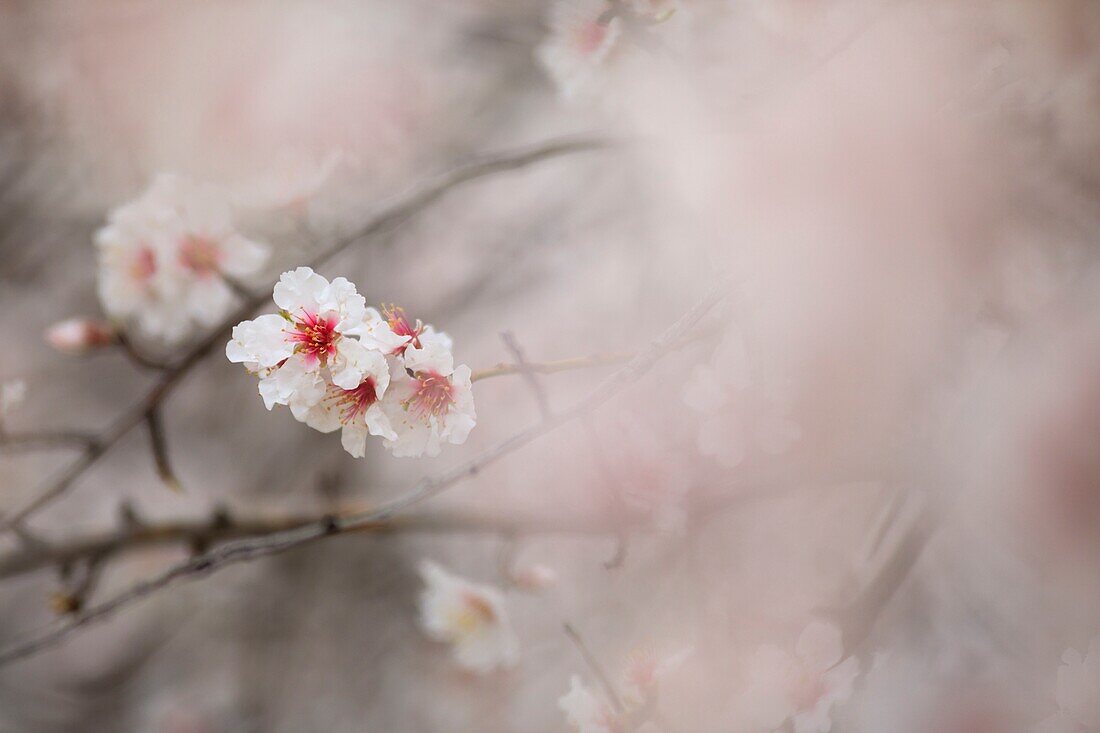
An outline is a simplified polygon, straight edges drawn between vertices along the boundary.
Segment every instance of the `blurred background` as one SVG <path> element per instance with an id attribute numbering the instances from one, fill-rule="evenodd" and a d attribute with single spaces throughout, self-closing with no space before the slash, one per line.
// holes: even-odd
<path id="1" fill-rule="evenodd" d="M 485 177 L 454 190 L 395 229 L 353 245 L 319 271 L 352 280 L 370 303 L 395 303 L 454 337 L 456 361 L 479 370 L 513 358 L 499 336 L 509 330 L 532 362 L 643 349 L 725 276 L 730 294 L 699 324 L 704 333 L 601 408 L 533 443 L 410 513 L 438 519 L 431 530 L 340 536 L 167 589 L 41 654 L 0 668 L 0 731 L 219 733 L 223 731 L 569 731 L 558 702 L 574 673 L 598 682 L 561 627 L 568 621 L 613 676 L 637 648 L 692 651 L 662 683 L 658 731 L 743 731 L 753 654 L 762 643 L 791 648 L 810 618 L 834 619 L 861 668 L 853 693 L 832 711 L 832 730 L 874 733 L 987 733 L 1028 730 L 1059 711 L 1058 669 L 1066 649 L 1085 650 L 1100 626 L 1100 6 L 1092 0 L 690 0 L 627 3 L 592 0 L 65 2 L 0 3 L 0 310 L 8 315 L 0 381 L 24 380 L 27 398 L 3 417 L 8 431 L 103 430 L 144 396 L 155 377 L 110 348 L 81 359 L 56 353 L 41 334 L 69 315 L 100 316 L 93 237 L 110 210 L 137 197 L 161 171 L 224 186 L 252 204 L 242 230 L 273 248 L 269 264 L 247 282 L 259 292 L 413 186 L 471 160 L 565 136 L 607 144 Z M 395 459 L 374 443 L 363 460 L 256 398 L 254 380 L 214 349 L 164 405 L 165 430 L 181 494 L 159 481 L 144 429 L 136 428 L 27 525 L 37 542 L 60 543 L 118 527 L 127 511 L 146 521 L 321 513 L 385 501 L 539 421 L 539 405 L 522 377 L 476 383 L 478 423 L 469 440 L 435 458 Z M 501 587 L 522 648 L 519 665 L 484 677 L 464 672 L 418 626 L 419 562 L 427 557 L 476 582 Z M 0 646 L 49 626 L 52 596 L 67 582 L 52 568 L 0 579 Z M 76 449 L 8 453 L 0 446 L 0 512 L 22 507 L 79 455 Z M 110 558 L 89 602 L 105 599 L 187 556 L 192 548 L 165 544 Z M 614 366 L 540 377 L 552 406 L 563 410 L 592 392 Z M 516 571 L 549 566 L 557 580 L 534 592 L 512 586 Z M 578 40 L 576 22 L 607 26 L 606 12 L 618 13 L 614 39 Z M 189 349 L 139 339 L 137 347 L 163 358 Z M 6 532 L 0 552 L 18 552 L 26 541 Z"/>

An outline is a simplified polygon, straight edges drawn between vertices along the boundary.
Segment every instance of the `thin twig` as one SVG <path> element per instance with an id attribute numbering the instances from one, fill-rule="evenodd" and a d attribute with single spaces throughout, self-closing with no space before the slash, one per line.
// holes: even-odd
<path id="1" fill-rule="evenodd" d="M 595 656 L 589 649 L 579 634 L 569 623 L 564 623 L 563 627 L 566 634 L 578 650 L 582 658 L 599 682 L 616 713 L 620 715 L 625 712 L 625 707 L 614 685 Z"/>
<path id="2" fill-rule="evenodd" d="M 684 332 L 691 329 L 726 293 L 726 282 L 714 285 L 701 300 L 632 360 L 604 380 L 586 397 L 553 418 L 515 434 L 469 461 L 439 475 L 420 480 L 405 495 L 382 506 L 345 517 L 327 517 L 322 521 L 257 538 L 230 543 L 181 563 L 70 619 L 0 652 L 0 666 L 31 656 L 60 643 L 81 628 L 105 619 L 117 611 L 179 581 L 204 577 L 231 565 L 281 553 L 326 537 L 356 531 L 386 521 L 407 510 L 478 474 L 487 467 L 535 440 L 581 417 L 605 404 L 642 377 L 678 342 L 683 342 Z"/>
<path id="3" fill-rule="evenodd" d="M 147 414 L 145 419 L 148 429 L 150 444 L 150 449 L 152 453 L 157 474 L 164 484 L 174 492 L 180 493 L 183 489 L 181 484 L 171 465 L 168 452 L 168 444 L 165 435 L 160 407 L 158 406 L 151 409 Z"/>
<path id="4" fill-rule="evenodd" d="M 356 231 L 338 240 L 307 263 L 316 269 L 357 242 L 387 233 L 439 199 L 446 193 L 464 183 L 498 173 L 520 169 L 540 161 L 564 155 L 608 147 L 604 140 L 570 137 L 551 141 L 529 148 L 501 153 L 472 161 L 417 187 L 383 207 Z M 190 371 L 229 338 L 233 326 L 249 317 L 266 302 L 267 292 L 244 299 L 242 305 L 174 364 L 164 367 L 162 376 L 140 403 L 123 414 L 43 491 L 26 505 L 4 518 L 0 529 L 8 529 L 25 520 L 62 495 L 119 440 L 144 421 L 148 412 L 167 398 Z"/>
<path id="5" fill-rule="evenodd" d="M 552 413 L 547 395 L 544 387 L 531 369 L 522 349 L 512 332 L 506 331 L 499 334 L 502 340 L 516 362 L 516 366 L 520 368 L 522 376 L 532 392 L 544 421 L 552 418 Z"/>

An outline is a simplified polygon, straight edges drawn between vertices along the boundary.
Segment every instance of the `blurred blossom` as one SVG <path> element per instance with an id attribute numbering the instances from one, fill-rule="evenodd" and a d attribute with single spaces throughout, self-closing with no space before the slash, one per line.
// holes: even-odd
<path id="1" fill-rule="evenodd" d="M 549 6 L 550 35 L 538 49 L 538 58 L 563 96 L 569 98 L 593 93 L 600 81 L 601 68 L 610 56 L 622 32 L 622 20 L 613 10 L 613 4 L 607 0 L 555 0 Z"/>
<path id="2" fill-rule="evenodd" d="M 1057 714 L 1043 723 L 1039 729 L 1042 733 L 1093 733 L 1100 730 L 1100 637 L 1095 637 L 1084 655 L 1073 649 L 1065 651 L 1062 660 L 1062 666 L 1057 670 L 1056 699 L 1059 709 Z"/>
<path id="3" fill-rule="evenodd" d="M 27 389 L 25 381 L 21 380 L 10 380 L 0 383 L 0 418 L 8 413 L 25 400 Z"/>
<path id="4" fill-rule="evenodd" d="M 96 233 L 95 241 L 99 252 L 99 297 L 107 314 L 124 322 L 134 322 L 144 335 L 176 343 L 190 334 L 195 326 L 213 326 L 231 310 L 234 295 L 224 276 L 241 277 L 255 273 L 268 258 L 269 248 L 238 233 L 234 225 L 232 208 L 221 190 L 167 174 L 158 176 L 149 189 L 136 200 L 110 211 L 107 224 Z"/>
<path id="5" fill-rule="evenodd" d="M 745 723 L 753 731 L 774 731 L 780 729 L 790 719 L 795 733 L 827 733 L 831 729 L 833 708 L 846 702 L 853 692 L 853 684 L 859 673 L 859 661 L 853 657 L 845 658 L 839 630 L 830 624 L 814 620 L 804 629 L 798 640 L 794 654 L 775 646 L 762 646 L 748 662 L 742 703 Z"/>
<path id="6" fill-rule="evenodd" d="M 74 355 L 81 355 L 116 342 L 116 333 L 109 324 L 91 318 L 77 317 L 61 321 L 50 326 L 45 333 L 46 341 L 54 348 L 63 353 Z"/>
<path id="7" fill-rule="evenodd" d="M 512 627 L 504 605 L 504 595 L 496 588 L 472 583 L 449 572 L 433 562 L 425 561 L 420 564 L 420 574 L 425 586 L 420 599 L 420 622 L 425 633 L 434 640 L 450 644 L 455 662 L 464 669 L 481 674 L 486 674 L 498 668 L 513 667 L 519 661 L 519 641 Z"/>
<path id="8" fill-rule="evenodd" d="M 761 365 L 751 363 L 742 335 L 737 329 L 731 328 L 725 331 L 710 360 L 695 366 L 685 387 L 684 398 L 688 405 L 704 415 L 699 429 L 698 448 L 702 454 L 714 457 L 726 468 L 735 468 L 755 450 L 771 455 L 785 454 L 801 435 L 800 426 L 789 417 L 789 399 L 777 374 L 765 374 Z"/>
<path id="9" fill-rule="evenodd" d="M 531 591 L 541 591 L 552 587 L 558 583 L 558 574 L 551 566 L 543 564 L 533 564 L 515 568 L 511 571 L 511 579 L 520 589 Z"/>
<path id="10" fill-rule="evenodd" d="M 577 733 L 618 733 L 622 728 L 617 715 L 608 703 L 603 702 L 583 682 L 578 675 L 571 676 L 569 691 L 559 699 L 558 706 L 562 711 L 571 730 Z"/>

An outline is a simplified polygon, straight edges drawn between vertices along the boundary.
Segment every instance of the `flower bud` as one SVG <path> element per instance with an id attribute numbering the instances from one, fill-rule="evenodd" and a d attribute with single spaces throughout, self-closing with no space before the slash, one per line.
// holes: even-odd
<path id="1" fill-rule="evenodd" d="M 524 568 L 514 569 L 512 573 L 512 579 L 517 587 L 530 591 L 539 591 L 544 590 L 556 584 L 558 579 L 556 571 L 552 568 L 543 564 L 536 564 Z"/>
<path id="2" fill-rule="evenodd" d="M 75 355 L 81 355 L 115 342 L 116 335 L 112 327 L 108 324 L 88 318 L 80 317 L 75 317 L 58 322 L 48 328 L 45 333 L 45 339 L 54 348 L 63 353 Z"/>

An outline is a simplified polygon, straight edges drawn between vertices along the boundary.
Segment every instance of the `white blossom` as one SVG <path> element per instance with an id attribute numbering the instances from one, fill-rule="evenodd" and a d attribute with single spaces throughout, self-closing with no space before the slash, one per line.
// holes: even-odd
<path id="1" fill-rule="evenodd" d="M 355 357 L 358 361 L 357 368 L 362 370 L 363 376 L 359 385 L 351 389 L 345 389 L 330 383 L 323 398 L 309 409 L 302 419 L 311 427 L 325 433 L 341 429 L 342 444 L 346 451 L 354 457 L 364 457 L 368 434 L 390 439 L 397 438 L 379 404 L 389 385 L 390 369 L 385 356 L 381 352 L 364 350 Z"/>
<path id="2" fill-rule="evenodd" d="M 615 46 L 622 31 L 622 20 L 612 12 L 612 6 L 605 0 L 558 0 L 552 5 L 549 16 L 550 35 L 537 50 L 538 58 L 564 98 L 574 97 L 591 89 L 609 55 Z"/>
<path id="3" fill-rule="evenodd" d="M 240 234 L 234 227 L 232 208 L 220 189 L 190 182 L 175 175 L 160 175 L 143 195 L 109 213 L 107 224 L 95 234 L 99 256 L 98 293 L 104 309 L 112 318 L 134 322 L 144 334 L 174 343 L 187 336 L 196 324 L 213 325 L 223 318 L 232 305 L 233 293 L 223 276 L 240 277 L 253 273 L 267 260 L 268 248 Z"/>
<path id="4" fill-rule="evenodd" d="M 519 642 L 506 613 L 502 593 L 495 588 L 472 583 L 449 572 L 433 562 L 423 561 L 419 569 L 425 585 L 420 601 L 420 620 L 425 633 L 431 638 L 451 645 L 455 661 L 464 669 L 483 674 L 502 668 L 514 666 L 519 659 Z"/>
<path id="5" fill-rule="evenodd" d="M 386 440 L 384 444 L 396 457 L 437 456 L 443 443 L 459 445 L 465 442 L 476 421 L 471 380 L 471 370 L 465 365 L 454 366 L 450 339 L 447 335 L 423 328 L 415 343 L 410 343 L 404 350 L 402 358 L 405 369 L 392 374 L 390 388 L 381 404 L 397 437 Z"/>
<path id="6" fill-rule="evenodd" d="M 113 328 L 108 324 L 93 319 L 81 317 L 76 317 L 61 321 L 50 326 L 45 333 L 45 339 L 53 348 L 63 353 L 75 355 L 81 355 L 115 342 L 116 336 Z"/>
<path id="7" fill-rule="evenodd" d="M 754 731 L 777 731 L 790 719 L 794 733 L 827 733 L 831 728 L 831 714 L 833 707 L 846 701 L 851 695 L 854 681 L 858 674 L 858 661 L 853 656 L 843 660 L 843 649 L 839 630 L 832 624 L 816 621 L 807 626 L 798 639 L 794 654 L 771 645 L 761 647 L 749 663 L 749 676 L 743 698 L 747 726 Z"/>
<path id="8" fill-rule="evenodd" d="M 283 273 L 274 289 L 273 298 L 280 311 L 237 324 L 226 347 L 226 356 L 232 362 L 245 364 L 260 376 L 259 391 L 269 410 L 276 404 L 289 405 L 298 419 L 305 419 L 309 409 L 318 404 L 328 391 L 328 382 L 343 390 L 358 390 L 368 376 L 376 380 L 383 371 L 378 361 L 369 355 L 368 348 L 349 334 L 362 324 L 366 311 L 365 301 L 352 283 L 341 277 L 335 278 L 331 283 L 308 267 Z"/>
<path id="9" fill-rule="evenodd" d="M 512 580 L 519 588 L 530 591 L 541 591 L 556 585 L 558 581 L 558 575 L 554 568 L 544 564 L 534 564 L 520 568 L 513 569 L 510 574 Z"/>
<path id="10" fill-rule="evenodd" d="M 1076 650 L 1067 650 L 1062 657 L 1062 664 L 1058 670 L 1055 696 L 1060 712 L 1043 722 L 1039 729 L 1040 733 L 1095 733 L 1100 730 L 1100 636 L 1093 638 L 1085 655 Z"/>
<path id="11" fill-rule="evenodd" d="M 25 400 L 26 393 L 26 383 L 22 380 L 10 380 L 0 384 L 0 419 Z"/>
<path id="12" fill-rule="evenodd" d="M 558 700 L 558 705 L 565 715 L 567 723 L 572 731 L 579 733 L 617 733 L 620 729 L 614 711 L 584 685 L 579 676 L 573 675 L 570 682 L 570 690 Z"/>

